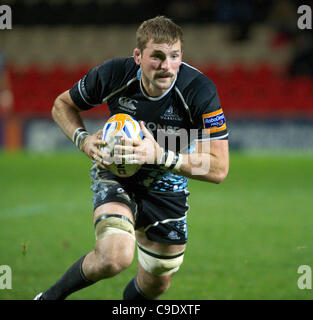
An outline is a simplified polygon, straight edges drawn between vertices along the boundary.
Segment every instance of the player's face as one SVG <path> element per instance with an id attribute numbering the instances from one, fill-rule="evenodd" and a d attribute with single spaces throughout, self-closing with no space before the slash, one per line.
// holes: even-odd
<path id="1" fill-rule="evenodd" d="M 145 90 L 151 96 L 160 96 L 169 89 L 175 79 L 182 61 L 182 55 L 181 42 L 179 41 L 171 45 L 164 43 L 155 43 L 151 39 L 147 44 L 145 49 L 141 52 L 138 48 L 134 50 L 134 57 L 137 64 L 140 64 L 141 70 L 141 80 Z"/>

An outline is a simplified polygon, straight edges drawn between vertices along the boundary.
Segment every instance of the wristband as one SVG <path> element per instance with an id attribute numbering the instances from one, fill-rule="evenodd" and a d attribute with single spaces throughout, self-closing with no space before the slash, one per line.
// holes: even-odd
<path id="1" fill-rule="evenodd" d="M 75 145 L 82 151 L 82 149 L 83 143 L 86 137 L 90 135 L 89 134 L 86 130 L 87 129 L 81 128 L 77 128 L 79 129 L 76 129 L 73 135 L 73 136 L 72 140 Z"/>
<path id="2" fill-rule="evenodd" d="M 183 160 L 183 155 L 179 153 L 178 155 L 178 159 L 173 169 L 177 171 L 180 171 L 180 168 L 182 164 Z"/>
<path id="3" fill-rule="evenodd" d="M 179 171 L 182 163 L 183 158 L 182 154 L 178 153 L 174 153 L 173 151 L 169 150 L 164 150 L 161 160 L 161 166 L 169 170 L 174 170 L 172 169 Z"/>

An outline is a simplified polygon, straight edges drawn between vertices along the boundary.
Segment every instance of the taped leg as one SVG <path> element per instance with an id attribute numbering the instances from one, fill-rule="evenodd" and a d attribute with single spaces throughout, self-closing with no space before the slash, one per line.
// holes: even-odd
<path id="1" fill-rule="evenodd" d="M 141 265 L 143 269 L 155 276 L 163 276 L 170 275 L 178 271 L 180 266 L 183 262 L 184 254 L 184 250 L 176 253 L 166 254 L 160 254 L 144 247 L 137 242 L 138 254 L 138 260 Z"/>
<path id="2" fill-rule="evenodd" d="M 144 296 L 149 299 L 156 299 L 167 291 L 170 286 L 172 277 L 179 268 L 183 261 L 184 254 L 184 250 L 179 251 L 175 253 L 172 252 L 168 254 L 161 250 L 162 254 L 142 246 L 143 245 L 138 245 L 138 268 L 137 283 L 139 288 Z"/>
<path id="3" fill-rule="evenodd" d="M 131 236 L 134 241 L 135 239 L 135 234 L 134 227 L 132 221 L 128 218 L 122 215 L 116 214 L 103 214 L 98 216 L 95 222 L 95 235 L 97 241 L 106 237 L 113 234 L 125 234 Z"/>
<path id="4" fill-rule="evenodd" d="M 164 254 L 165 253 L 160 254 L 144 247 L 137 243 L 138 253 L 138 275 L 129 282 L 123 293 L 123 300 L 137 300 L 156 299 L 162 294 L 166 292 L 170 285 L 172 276 L 179 268 L 183 261 L 184 250 L 176 253 Z"/>
<path id="5" fill-rule="evenodd" d="M 123 271 L 132 263 L 135 250 L 135 244 L 134 227 L 132 221 L 124 215 L 105 213 L 97 216 L 95 223 L 95 230 L 96 242 L 94 250 L 88 254 L 84 262 L 83 267 L 84 272 L 89 279 L 93 280 L 93 281 L 112 277 Z"/>

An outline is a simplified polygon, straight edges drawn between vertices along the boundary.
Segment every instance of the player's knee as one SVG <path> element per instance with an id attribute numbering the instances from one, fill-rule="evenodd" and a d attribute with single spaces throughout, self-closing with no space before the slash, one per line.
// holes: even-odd
<path id="1" fill-rule="evenodd" d="M 114 276 L 126 269 L 132 263 L 134 254 L 134 228 L 131 221 L 127 218 L 123 216 L 117 215 L 103 214 L 95 221 L 95 230 L 97 242 L 98 244 L 95 249 L 98 259 L 99 272 L 103 278 Z"/>
<path id="2" fill-rule="evenodd" d="M 109 278 L 115 276 L 123 271 L 129 267 L 132 262 L 134 256 L 130 253 L 122 253 L 121 251 L 119 255 L 113 254 L 115 255 L 106 255 L 108 254 L 103 255 L 99 258 L 97 263 L 98 267 L 98 272 L 101 278 Z"/>
<path id="3" fill-rule="evenodd" d="M 156 298 L 163 294 L 169 289 L 171 282 L 171 277 L 158 277 L 149 281 L 149 290 L 151 297 Z"/>
<path id="4" fill-rule="evenodd" d="M 156 299 L 163 294 L 169 289 L 171 282 L 171 275 L 165 276 L 154 276 L 150 274 L 144 274 L 140 273 L 138 279 L 138 285 L 140 289 L 143 293 L 146 298 L 151 299 Z"/>

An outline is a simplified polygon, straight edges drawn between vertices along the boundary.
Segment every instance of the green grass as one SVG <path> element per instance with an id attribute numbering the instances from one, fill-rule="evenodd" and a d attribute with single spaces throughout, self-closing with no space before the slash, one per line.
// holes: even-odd
<path id="1" fill-rule="evenodd" d="M 312 227 L 313 199 L 313 155 L 248 155 L 232 152 L 230 174 L 220 186 L 191 180 L 188 188 L 191 193 L 189 200 L 190 207 L 188 220 L 189 240 L 183 266 L 173 279 L 172 286 L 162 299 L 313 299 L 313 290 L 301 290 L 297 288 L 298 267 L 305 264 L 313 267 L 313 232 Z M 0 290 L 0 299 L 31 299 L 39 292 L 50 286 L 77 259 L 92 249 L 94 240 L 89 172 L 89 161 L 82 153 L 38 154 L 23 153 L 11 154 L 1 153 L 0 158 L 0 265 L 9 265 L 12 269 L 12 290 Z M 70 296 L 69 299 L 120 299 L 124 287 L 136 272 L 136 258 L 131 267 L 117 277 L 103 281 Z"/>

